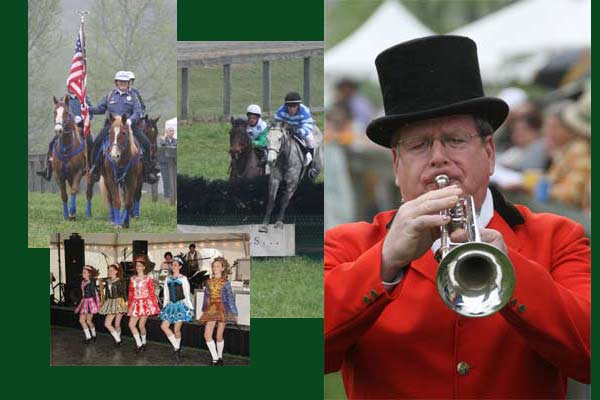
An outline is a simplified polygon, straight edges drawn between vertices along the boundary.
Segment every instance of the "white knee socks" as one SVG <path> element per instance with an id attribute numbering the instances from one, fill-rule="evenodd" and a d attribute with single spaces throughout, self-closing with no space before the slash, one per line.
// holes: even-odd
<path id="1" fill-rule="evenodd" d="M 142 341 L 139 334 L 140 333 L 136 334 L 134 332 L 133 336 L 136 342 L 137 347 L 141 347 L 142 345 Z"/>
<path id="2" fill-rule="evenodd" d="M 146 343 L 146 335 L 141 335 L 141 340 L 143 345 L 147 344 Z"/>
<path id="3" fill-rule="evenodd" d="M 92 337 L 96 337 L 96 331 L 94 326 L 93 325 L 90 329 L 91 335 Z"/>
<path id="4" fill-rule="evenodd" d="M 117 332 L 118 331 L 112 330 L 114 331 L 110 331 L 110 333 L 113 337 L 116 343 L 122 342 L 121 341 L 121 339 Z"/>
<path id="5" fill-rule="evenodd" d="M 167 338 L 171 343 L 173 346 L 175 350 L 177 350 L 179 349 L 179 345 L 177 339 L 174 335 L 170 335 L 172 336 L 168 336 Z"/>
<path id="6" fill-rule="evenodd" d="M 176 345 L 176 349 L 179 349 L 180 348 L 181 338 L 182 337 L 176 338 L 178 337 L 175 337 Z"/>
<path id="7" fill-rule="evenodd" d="M 220 341 L 222 342 L 216 342 L 217 350 L 219 359 L 222 358 L 224 345 L 224 341 Z"/>
<path id="8" fill-rule="evenodd" d="M 91 337 L 89 329 L 85 328 L 83 330 L 86 338 L 87 340 L 91 339 Z"/>
<path id="9" fill-rule="evenodd" d="M 217 361 L 219 357 L 217 351 L 214 340 L 209 342 L 206 342 L 208 348 L 211 354 L 213 361 Z"/>

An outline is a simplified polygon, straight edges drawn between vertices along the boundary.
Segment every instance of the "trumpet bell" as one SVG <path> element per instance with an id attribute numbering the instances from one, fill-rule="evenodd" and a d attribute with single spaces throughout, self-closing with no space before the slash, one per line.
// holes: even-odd
<path id="1" fill-rule="evenodd" d="M 450 309 L 466 317 L 483 317 L 488 316 L 498 311 L 505 306 L 510 299 L 514 290 L 515 282 L 514 270 L 510 261 L 504 253 L 492 245 L 481 242 L 467 242 L 451 249 L 440 262 L 437 274 L 437 287 L 443 301 Z"/>

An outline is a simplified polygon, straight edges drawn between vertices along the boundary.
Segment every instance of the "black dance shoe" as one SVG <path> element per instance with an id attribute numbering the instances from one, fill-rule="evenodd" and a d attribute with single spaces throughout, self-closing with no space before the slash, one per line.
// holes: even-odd
<path id="1" fill-rule="evenodd" d="M 219 365 L 219 361 L 218 360 L 214 360 L 211 362 L 211 366 L 217 366 Z"/>
<path id="2" fill-rule="evenodd" d="M 97 337 L 96 336 L 92 336 L 91 341 L 92 342 L 96 342 Z"/>
<path id="3" fill-rule="evenodd" d="M 177 362 L 181 362 L 181 349 L 178 349 L 173 351 L 175 359 Z"/>
<path id="4" fill-rule="evenodd" d="M 120 342 L 115 342 L 114 345 L 114 347 L 120 347 L 122 343 L 122 341 L 118 341 Z"/>
<path id="5" fill-rule="evenodd" d="M 217 362 L 219 366 L 223 366 L 224 365 L 223 358 L 219 358 Z"/>
<path id="6" fill-rule="evenodd" d="M 141 349 L 141 350 L 145 352 L 146 350 L 146 344 L 142 344 Z"/>
<path id="7" fill-rule="evenodd" d="M 137 347 L 136 345 L 135 351 L 136 353 L 140 353 L 143 349 L 143 346 L 142 346 Z"/>
<path id="8" fill-rule="evenodd" d="M 92 342 L 92 338 L 88 339 L 84 339 L 83 342 L 83 343 L 87 345 L 91 343 Z"/>

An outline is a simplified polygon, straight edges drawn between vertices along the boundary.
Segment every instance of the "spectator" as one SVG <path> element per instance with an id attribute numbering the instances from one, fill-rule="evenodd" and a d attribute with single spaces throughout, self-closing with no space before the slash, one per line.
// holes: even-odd
<path id="1" fill-rule="evenodd" d="M 353 80 L 345 78 L 338 81 L 335 86 L 336 91 L 335 96 L 336 104 L 347 106 L 350 112 L 351 117 L 355 126 L 355 131 L 364 132 L 374 115 L 374 109 L 369 100 L 358 92 L 358 84 Z"/>
<path id="2" fill-rule="evenodd" d="M 523 171 L 529 169 L 538 169 L 542 170 L 546 167 L 548 160 L 545 142 L 543 138 L 539 135 L 542 124 L 542 117 L 538 110 L 532 110 L 527 113 L 519 116 L 513 121 L 510 131 L 510 136 L 513 146 L 498 156 L 497 162 L 503 166 L 518 171 Z"/>
<path id="3" fill-rule="evenodd" d="M 582 208 L 587 202 L 585 192 L 591 176 L 591 91 L 587 90 L 576 103 L 571 103 L 566 106 L 557 114 L 550 115 L 544 125 L 544 130 L 548 146 L 552 153 L 552 163 L 548 175 L 550 183 L 548 190 L 551 198 L 566 204 Z"/>

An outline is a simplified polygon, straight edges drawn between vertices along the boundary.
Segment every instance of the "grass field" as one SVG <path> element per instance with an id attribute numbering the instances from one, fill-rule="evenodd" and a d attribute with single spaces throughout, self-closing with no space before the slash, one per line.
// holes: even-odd
<path id="1" fill-rule="evenodd" d="M 251 263 L 252 284 L 251 303 L 251 317 L 256 318 L 266 317 L 273 318 L 323 318 L 323 259 L 304 256 L 295 257 L 271 258 L 270 259 L 252 258 Z"/>
<path id="2" fill-rule="evenodd" d="M 228 169 L 230 160 L 228 152 L 229 148 L 229 131 L 232 124 L 225 122 L 212 122 L 208 123 L 196 123 L 188 125 L 182 125 L 178 127 L 178 145 L 177 158 L 178 174 L 194 177 L 202 177 L 209 180 L 220 179 L 225 180 L 229 178 L 228 173 Z M 313 117 L 321 130 L 323 126 L 323 113 L 314 113 Z M 322 182 L 324 174 L 322 172 L 315 182 Z"/>
<path id="3" fill-rule="evenodd" d="M 324 400 L 345 400 L 346 397 L 340 372 L 324 375 Z"/>
<path id="4" fill-rule="evenodd" d="M 95 195 L 92 201 L 92 219 L 85 218 L 85 194 L 79 194 L 77 201 L 78 220 L 74 221 L 64 221 L 62 217 L 62 204 L 58 193 L 42 193 L 28 192 L 28 247 L 48 247 L 51 233 L 62 232 L 76 232 L 80 233 L 93 232 L 115 232 L 119 231 L 108 223 L 108 209 L 100 195 Z M 140 202 L 141 217 L 130 222 L 129 232 L 157 233 L 162 232 L 175 232 L 176 226 L 176 207 L 161 201 L 153 203 L 149 197 L 144 195 Z"/>
<path id="5" fill-rule="evenodd" d="M 188 119 L 222 116 L 223 110 L 223 67 L 194 67 L 189 70 L 189 78 L 190 86 Z M 232 65 L 232 115 L 245 115 L 246 107 L 250 104 L 258 104 L 262 106 L 262 63 Z M 294 59 L 292 60 L 279 60 L 271 62 L 271 96 L 272 112 L 276 110 L 282 103 L 286 93 L 293 91 L 297 91 L 302 94 L 303 88 L 303 59 Z M 323 57 L 314 57 L 311 63 L 311 107 L 323 107 L 324 101 L 324 72 Z M 178 73 L 178 88 L 181 84 L 181 75 Z M 179 96 L 177 110 L 181 110 L 180 100 Z"/>

